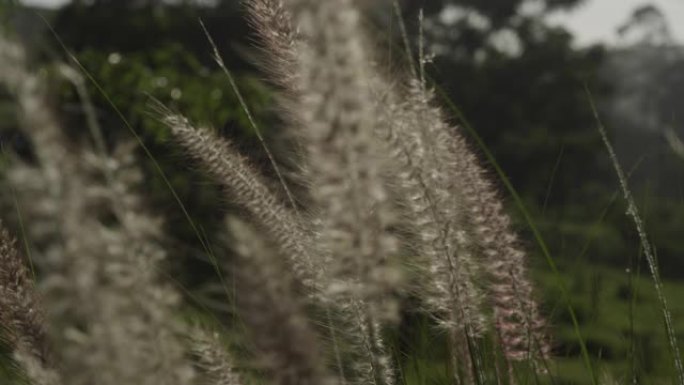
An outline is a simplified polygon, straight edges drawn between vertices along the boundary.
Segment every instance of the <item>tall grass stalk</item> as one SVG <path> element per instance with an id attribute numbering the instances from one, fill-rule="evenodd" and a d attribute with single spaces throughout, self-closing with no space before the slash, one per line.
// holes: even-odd
<path id="1" fill-rule="evenodd" d="M 269 147 L 266 143 L 260 128 L 243 97 L 241 92 L 236 83 L 232 74 L 227 68 L 219 51 L 213 39 L 207 30 L 203 22 L 200 19 L 200 24 L 209 42 L 212 47 L 214 60 L 226 76 L 232 89 L 237 97 L 241 107 L 246 116 L 271 164 L 274 171 L 289 201 L 292 210 L 297 212 L 298 208 L 293 195 L 284 178 L 280 168 Z"/>
<path id="2" fill-rule="evenodd" d="M 669 344 L 677 377 L 677 384 L 684 385 L 684 368 L 676 335 L 674 329 L 672 317 L 665 294 L 663 290 L 663 285 L 656 259 L 655 253 L 646 233 L 645 226 L 642 220 L 637 206 L 628 184 L 627 179 L 612 145 L 608 137 L 607 131 L 601 120 L 596 106 L 588 86 L 585 84 L 585 91 L 597 124 L 597 128 L 600 134 L 618 178 L 627 206 L 627 214 L 634 222 L 649 269 L 661 310 L 665 326 Z"/>

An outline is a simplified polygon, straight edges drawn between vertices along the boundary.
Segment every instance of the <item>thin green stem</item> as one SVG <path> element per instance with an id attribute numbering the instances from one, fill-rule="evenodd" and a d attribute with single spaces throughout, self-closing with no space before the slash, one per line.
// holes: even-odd
<path id="1" fill-rule="evenodd" d="M 644 224 L 633 196 L 629 188 L 626 176 L 620 164 L 614 149 L 608 137 L 607 131 L 600 118 L 599 113 L 588 86 L 585 83 L 585 90 L 593 113 L 597 124 L 597 128 L 605 145 L 614 168 L 617 174 L 622 191 L 627 204 L 627 215 L 631 217 L 635 225 L 648 266 L 652 277 L 657 298 L 660 303 L 674 365 L 677 376 L 677 384 L 684 385 L 684 366 L 682 363 L 680 352 L 675 333 L 672 318 L 662 284 L 654 250 L 647 236 Z"/>
<path id="2" fill-rule="evenodd" d="M 298 209 L 293 195 L 269 147 L 265 141 L 263 135 L 252 114 L 232 74 L 227 68 L 221 55 L 213 39 L 206 28 L 201 18 L 199 22 L 213 50 L 214 58 L 217 64 L 222 70 L 228 79 L 230 85 L 238 99 L 240 105 L 244 112 L 271 164 L 293 210 L 298 213 Z"/>

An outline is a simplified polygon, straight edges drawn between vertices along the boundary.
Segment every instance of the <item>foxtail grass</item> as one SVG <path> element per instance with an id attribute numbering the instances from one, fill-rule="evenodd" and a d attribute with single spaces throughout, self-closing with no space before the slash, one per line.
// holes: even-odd
<path id="1" fill-rule="evenodd" d="M 31 383 L 38 385 L 58 385 L 62 383 L 58 373 L 54 369 L 55 364 L 48 340 L 43 312 L 34 284 L 33 278 L 16 246 L 16 242 L 11 236 L 0 220 L 0 324 L 6 332 L 5 338 L 14 352 L 13 356 Z"/>
<path id="2" fill-rule="evenodd" d="M 21 46 L 0 39 L 0 80 L 14 95 L 21 113 L 21 126 L 35 148 L 36 164 L 18 164 L 9 179 L 42 209 L 27 212 L 31 219 L 45 224 L 28 232 L 37 248 L 45 293 L 46 322 L 35 320 L 35 328 L 47 327 L 46 337 L 56 342 L 59 371 L 66 384 L 112 384 L 118 383 L 188 385 L 202 379 L 217 385 L 244 383 L 254 376 L 276 384 L 337 384 L 392 385 L 400 383 L 398 364 L 383 332 L 398 325 L 401 299 L 415 295 L 423 313 L 433 318 L 447 337 L 454 383 L 481 384 L 479 341 L 495 335 L 506 361 L 536 361 L 547 358 L 550 348 L 526 266 L 527 255 L 513 230 L 496 187 L 469 147 L 460 129 L 451 125 L 427 85 L 423 53 L 417 67 L 412 64 L 405 81 L 391 79 L 378 68 L 371 38 L 364 30 L 359 5 L 351 0 L 250 0 L 246 7 L 264 53 L 263 65 L 280 94 L 285 129 L 300 151 L 300 178 L 308 188 L 299 198 L 290 190 L 261 131 L 208 33 L 215 60 L 226 74 L 278 177 L 273 183 L 226 139 L 210 129 L 194 126 L 189 120 L 157 103 L 153 107 L 158 118 L 168 127 L 176 142 L 225 192 L 224 198 L 240 208 L 241 219 L 227 219 L 226 225 L 235 255 L 231 261 L 236 311 L 246 330 L 252 367 L 249 375 L 235 372 L 235 361 L 212 333 L 194 332 L 176 317 L 182 298 L 159 274 L 165 259 L 174 254 L 164 246 L 163 227 L 135 186 L 143 182 L 132 146 L 121 145 L 110 151 L 104 140 L 81 76 L 67 69 L 60 71 L 72 81 L 83 101 L 96 148 L 68 137 L 51 107 L 43 78 L 30 70 Z M 0 305 L 15 311 L 1 312 L 2 322 L 18 326 L 12 340 L 17 352 L 25 352 L 43 364 L 29 311 L 16 303 L 33 305 L 15 253 L 12 242 L 3 239 L 2 248 L 14 273 L 0 274 L 0 289 L 19 294 Z M 132 132 L 166 182 L 171 185 L 147 147 L 92 76 L 85 72 Z M 170 189 L 196 233 L 200 233 L 174 190 Z M 515 383 L 511 368 L 499 381 Z M 79 70 L 86 70 L 71 54 Z"/>

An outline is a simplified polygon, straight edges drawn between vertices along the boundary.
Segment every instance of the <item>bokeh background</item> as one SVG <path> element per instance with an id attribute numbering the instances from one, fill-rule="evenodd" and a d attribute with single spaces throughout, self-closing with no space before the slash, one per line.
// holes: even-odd
<path id="1" fill-rule="evenodd" d="M 684 341 L 684 46 L 684 5 L 681 1 L 565 0 L 401 0 L 402 14 L 416 53 L 420 26 L 418 14 L 423 9 L 427 70 L 454 122 L 472 127 L 468 134 L 477 152 L 491 154 L 522 200 L 506 199 L 529 249 L 539 295 L 552 324 L 558 377 L 556 383 L 577 384 L 591 381 L 580 359 L 580 349 L 559 286 L 559 278 L 553 274 L 531 227 L 536 226 L 560 271 L 595 366 L 622 384 L 636 378 L 643 384 L 669 383 L 673 376 L 665 334 L 651 280 L 615 174 L 600 137 L 590 102 L 597 103 L 601 122 L 607 127 L 644 219 L 649 238 L 655 246 L 680 341 Z M 255 63 L 262 53 L 253 48 L 254 37 L 238 0 L 206 1 L 115 0 L 31 1 L 0 4 L 0 27 L 30 46 L 33 66 L 55 72 L 55 63 L 69 63 L 65 48 L 72 52 L 149 146 L 191 214 L 208 234 L 218 227 L 222 216 L 213 203 L 220 200 L 216 187 L 197 174 L 169 141 L 168 133 L 150 111 L 151 96 L 234 139 L 267 172 L 268 163 L 224 74 L 213 62 L 211 48 L 197 20 L 203 20 L 275 152 L 287 158 L 278 138 L 280 127 L 273 94 Z M 204 284 L 212 274 L 211 267 L 189 262 L 201 248 L 169 191 L 150 166 L 145 164 L 152 203 L 167 216 L 168 232 L 188 259 L 175 262 L 174 273 L 189 289 L 202 293 L 210 304 L 212 293 Z M 390 1 L 369 1 L 365 21 L 380 49 L 386 50 L 388 72 L 402 77 L 406 53 L 400 42 L 398 24 Z M 62 119 L 78 131 L 84 114 L 73 86 L 55 79 L 53 98 Z M 88 83 L 108 143 L 131 135 L 104 95 Z M 0 94 L 0 143 L 20 153 L 31 153 L 16 129 L 16 117 L 8 97 Z M 428 341 L 420 337 L 413 319 L 402 322 L 404 343 L 416 345 L 419 352 L 413 359 L 428 363 L 436 359 Z M 11 197 L 10 188 L 0 182 L 0 195 Z M 8 161 L 0 156 L 0 174 Z M 503 196 L 512 196 L 501 182 Z M 524 217 L 522 208 L 531 214 L 531 222 Z"/>

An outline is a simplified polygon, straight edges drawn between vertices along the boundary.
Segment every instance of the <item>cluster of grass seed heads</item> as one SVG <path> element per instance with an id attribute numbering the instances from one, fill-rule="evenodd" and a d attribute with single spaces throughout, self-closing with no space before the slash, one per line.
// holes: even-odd
<path id="1" fill-rule="evenodd" d="M 363 27 L 361 10 L 354 0 L 251 0 L 246 3 L 247 15 L 259 38 L 263 67 L 277 87 L 285 130 L 295 143 L 301 159 L 299 179 L 308 187 L 296 201 L 282 193 L 234 144 L 210 129 L 195 127 L 189 120 L 157 103 L 154 108 L 179 145 L 224 191 L 224 198 L 242 209 L 240 219 L 228 215 L 224 226 L 236 256 L 220 264 L 234 281 L 234 305 L 248 342 L 249 373 L 237 372 L 231 350 L 212 330 L 190 327 L 177 316 L 183 298 L 160 272 L 172 252 L 165 247 L 163 222 L 151 212 L 137 187 L 144 181 L 131 145 L 106 146 L 85 87 L 76 81 L 96 146 L 69 137 L 53 111 L 42 75 L 31 71 L 21 45 L 0 38 L 0 80 L 17 102 L 21 129 L 32 144 L 36 161 L 31 164 L 16 159 L 6 178 L 21 195 L 28 226 L 27 241 L 34 246 L 41 277 L 36 284 L 8 233 L 0 227 L 0 318 L 15 358 L 29 379 L 38 385 L 197 384 L 231 385 L 249 383 L 252 374 L 278 385 L 395 385 L 400 370 L 383 331 L 398 325 L 401 297 L 414 296 L 447 337 L 455 383 L 477 384 L 477 343 L 490 335 L 498 341 L 507 361 L 546 359 L 550 349 L 526 267 L 526 257 L 494 185 L 458 128 L 450 124 L 425 81 L 423 71 L 392 80 L 374 64 L 377 54 Z"/>

